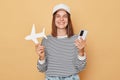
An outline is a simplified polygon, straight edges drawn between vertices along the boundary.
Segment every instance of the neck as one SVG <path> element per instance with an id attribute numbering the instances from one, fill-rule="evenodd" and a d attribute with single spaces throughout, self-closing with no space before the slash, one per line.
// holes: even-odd
<path id="1" fill-rule="evenodd" d="M 67 35 L 66 30 L 67 29 L 57 29 L 57 36 L 63 36 Z"/>

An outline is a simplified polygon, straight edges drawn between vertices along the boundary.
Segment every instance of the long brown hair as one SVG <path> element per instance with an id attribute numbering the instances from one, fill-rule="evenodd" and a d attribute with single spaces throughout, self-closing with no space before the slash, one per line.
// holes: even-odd
<path id="1" fill-rule="evenodd" d="M 70 14 L 67 12 L 68 16 L 68 25 L 66 27 L 67 36 L 70 37 L 74 35 L 73 27 Z M 57 13 L 56 11 L 53 15 L 52 22 L 52 32 L 51 33 L 53 37 L 57 37 L 57 28 L 55 24 L 55 14 Z"/>

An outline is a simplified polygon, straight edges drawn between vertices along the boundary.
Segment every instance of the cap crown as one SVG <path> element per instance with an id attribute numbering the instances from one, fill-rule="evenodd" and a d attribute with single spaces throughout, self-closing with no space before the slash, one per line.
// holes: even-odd
<path id="1" fill-rule="evenodd" d="M 63 4 L 60 4 L 56 5 L 53 9 L 53 14 L 57 11 L 61 9 L 65 10 L 66 11 L 70 14 L 70 9 L 67 5 Z"/>

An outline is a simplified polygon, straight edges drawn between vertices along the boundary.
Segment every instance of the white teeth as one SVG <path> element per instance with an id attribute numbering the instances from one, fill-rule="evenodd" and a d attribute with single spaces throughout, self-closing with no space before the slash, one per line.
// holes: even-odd
<path id="1" fill-rule="evenodd" d="M 65 23 L 61 22 L 58 24 L 62 24 L 61 25 Z"/>

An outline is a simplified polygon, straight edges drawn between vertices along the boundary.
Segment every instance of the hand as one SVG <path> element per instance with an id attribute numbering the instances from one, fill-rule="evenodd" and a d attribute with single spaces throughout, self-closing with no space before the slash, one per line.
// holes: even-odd
<path id="1" fill-rule="evenodd" d="M 36 44 L 35 47 L 36 52 L 39 57 L 40 60 L 44 60 L 45 58 L 45 51 L 44 53 L 45 47 L 40 44 Z"/>
<path id="2" fill-rule="evenodd" d="M 83 57 L 84 53 L 84 49 L 86 45 L 86 40 L 83 40 L 81 37 L 80 39 L 76 39 L 75 42 L 75 44 L 79 51 L 80 55 L 82 55 Z"/>

